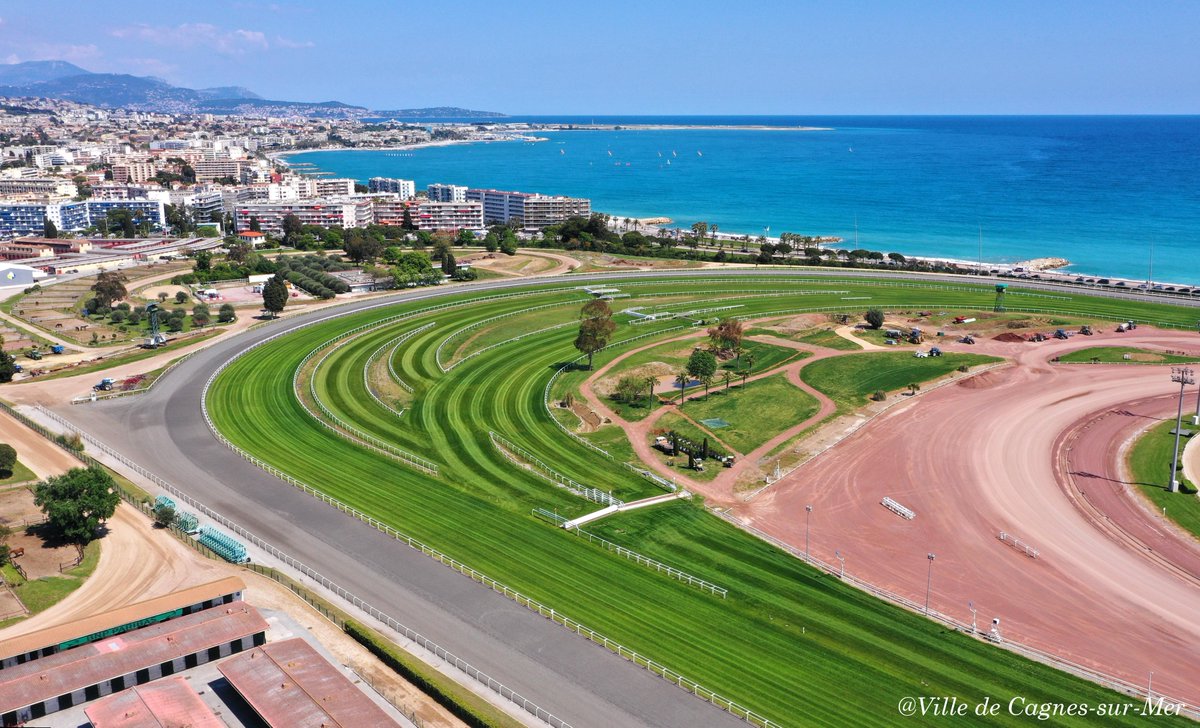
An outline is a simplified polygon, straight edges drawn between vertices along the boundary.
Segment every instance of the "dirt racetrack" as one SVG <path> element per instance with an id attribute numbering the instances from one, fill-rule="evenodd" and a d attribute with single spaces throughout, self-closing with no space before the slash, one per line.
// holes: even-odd
<path id="1" fill-rule="evenodd" d="M 1014 364 L 970 381 L 929 392 L 911 406 L 885 414 L 734 512 L 768 533 L 802 549 L 805 541 L 805 505 L 812 504 L 810 545 L 814 556 L 833 564 L 840 549 L 848 573 L 923 604 L 933 552 L 930 608 L 970 623 L 969 600 L 976 605 L 981 628 L 1000 616 L 1002 635 L 1138 685 L 1153 671 L 1155 691 L 1200 704 L 1200 627 L 1193 612 L 1200 603 L 1200 543 L 1163 524 L 1121 481 L 1122 442 L 1172 409 L 1169 395 L 1174 390 L 1166 367 L 1138 365 L 1051 365 L 1048 360 L 1059 353 L 1104 343 L 1200 351 L 1196 335 L 1142 330 L 1125 336 L 1115 334 L 1036 344 L 981 343 L 976 351 L 1014 356 Z M 1034 559 L 997 537 L 1004 530 L 1041 552 Z M 917 513 L 907 521 L 879 504 L 888 495 Z"/>

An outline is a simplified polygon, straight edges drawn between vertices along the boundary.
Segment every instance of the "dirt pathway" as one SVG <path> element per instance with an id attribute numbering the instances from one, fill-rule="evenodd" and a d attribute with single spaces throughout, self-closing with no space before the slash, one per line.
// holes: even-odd
<path id="1" fill-rule="evenodd" d="M 0 412 L 0 441 L 10 444 L 17 450 L 19 461 L 28 467 L 40 478 L 61 474 L 72 468 L 81 466 L 80 461 L 3 411 Z"/>

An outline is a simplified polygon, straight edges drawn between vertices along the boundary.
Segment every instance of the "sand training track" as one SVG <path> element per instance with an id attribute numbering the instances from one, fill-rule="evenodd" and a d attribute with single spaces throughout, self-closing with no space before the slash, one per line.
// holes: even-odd
<path id="1" fill-rule="evenodd" d="M 976 604 L 981 628 L 1000 616 L 1003 635 L 1139 685 L 1154 671 L 1154 689 L 1194 704 L 1200 703 L 1200 626 L 1193 613 L 1200 601 L 1200 543 L 1157 519 L 1122 482 L 1124 441 L 1173 409 L 1167 368 L 1147 365 L 1053 365 L 1047 361 L 1058 353 L 1105 343 L 1200 352 L 1196 335 L 1141 330 L 1129 335 L 1109 334 L 1033 345 L 982 342 L 977 351 L 1014 356 L 1013 364 L 922 395 L 911 405 L 885 414 L 734 512 L 769 534 L 802 548 L 805 538 L 805 505 L 812 504 L 810 545 L 814 556 L 833 564 L 840 549 L 847 572 L 920 603 L 924 602 L 929 553 L 933 553 L 931 608 L 970 623 L 969 600 Z M 1035 559 L 997 539 L 1000 531 L 1012 533 L 1041 552 Z M 888 495 L 916 512 L 915 520 L 904 520 L 879 504 Z"/>

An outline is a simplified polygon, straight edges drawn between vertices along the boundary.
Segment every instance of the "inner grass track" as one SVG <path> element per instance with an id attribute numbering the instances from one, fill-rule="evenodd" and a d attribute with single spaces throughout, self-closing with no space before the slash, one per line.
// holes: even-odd
<path id="1" fill-rule="evenodd" d="M 304 481 L 782 725 L 874 725 L 912 723 L 895 710 L 905 696 L 955 696 L 969 703 L 1021 696 L 1032 702 L 1110 702 L 1123 699 L 1109 690 L 981 643 L 856 590 L 724 522 L 695 503 L 676 503 L 617 516 L 593 525 L 607 538 L 730 589 L 726 600 L 697 591 L 560 531 L 529 515 L 535 506 L 573 517 L 597 508 L 512 465 L 493 447 L 486 433 L 491 429 L 537 455 L 557 471 L 586 485 L 609 490 L 624 500 L 660 493 L 653 485 L 576 442 L 556 426 L 543 401 L 545 384 L 562 365 L 578 358 L 569 326 L 502 344 L 443 374 L 435 361 L 436 348 L 450 333 L 473 322 L 580 295 L 569 286 L 530 286 L 531 295 L 487 300 L 422 313 L 357 334 L 310 375 L 322 400 L 336 415 L 369 434 L 439 464 L 440 476 L 429 476 L 333 435 L 312 420 L 296 398 L 292 377 L 304 357 L 340 332 L 423 306 L 402 303 L 318 323 L 248 351 L 226 368 L 208 391 L 208 406 L 217 427 L 238 446 Z M 739 318 L 816 309 L 913 308 L 990 310 L 995 292 L 988 286 L 805 280 L 705 279 L 710 305 L 737 296 Z M 1029 300 L 1034 307 L 1089 316 L 1193 324 L 1195 311 L 1167 305 L 1059 294 Z M 382 343 L 431 322 L 438 322 L 398 346 L 392 361 L 399 375 L 415 388 L 412 405 L 399 419 L 366 393 L 362 369 Z M 701 286 L 693 280 L 665 279 L 612 283 L 636 298 L 686 293 Z M 634 326 L 620 322 L 613 341 L 679 326 L 679 320 Z M 622 352 L 620 345 L 596 355 L 596 368 Z M 587 373 L 575 371 L 559 378 L 568 387 Z M 1027 719 L 1001 715 L 993 723 L 1019 725 Z M 778 296 L 782 283 L 808 295 Z M 1062 718 L 1059 725 L 1089 725 L 1087 718 Z M 1130 716 L 1110 724 L 1135 726 L 1141 719 Z M 770 290 L 769 298 L 745 298 L 747 293 Z M 844 301 L 842 296 L 870 296 L 869 300 Z"/>

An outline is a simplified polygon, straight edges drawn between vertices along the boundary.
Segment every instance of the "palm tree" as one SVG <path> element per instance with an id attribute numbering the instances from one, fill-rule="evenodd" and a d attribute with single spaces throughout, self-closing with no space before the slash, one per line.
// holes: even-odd
<path id="1" fill-rule="evenodd" d="M 705 400 L 707 401 L 709 394 L 709 388 L 713 380 L 713 376 L 706 374 L 701 377 L 701 381 L 705 388 Z"/>
<path id="2" fill-rule="evenodd" d="M 733 350 L 736 355 L 736 362 L 735 366 L 740 369 L 741 365 L 741 359 L 742 355 L 747 350 L 740 344 Z"/>
<path id="3" fill-rule="evenodd" d="M 644 380 L 645 385 L 648 387 L 648 398 L 647 407 L 653 407 L 654 389 L 657 382 L 657 378 L 653 376 L 647 376 Z"/>
<path id="4" fill-rule="evenodd" d="M 744 356 L 746 363 L 746 367 L 747 371 L 753 370 L 752 369 L 755 359 L 753 351 L 746 351 Z"/>
<path id="5" fill-rule="evenodd" d="M 730 371 L 727 370 L 722 373 L 722 380 L 725 386 L 726 393 L 729 390 L 733 375 Z"/>
<path id="6" fill-rule="evenodd" d="M 687 386 L 690 382 L 690 376 L 685 372 L 681 372 L 675 377 L 675 382 L 680 388 L 680 394 L 679 401 L 681 405 L 684 398 L 684 394 Z"/>
<path id="7" fill-rule="evenodd" d="M 907 387 L 911 396 L 915 396 L 916 392 L 920 390 L 920 385 L 916 383 L 908 383 Z"/>

